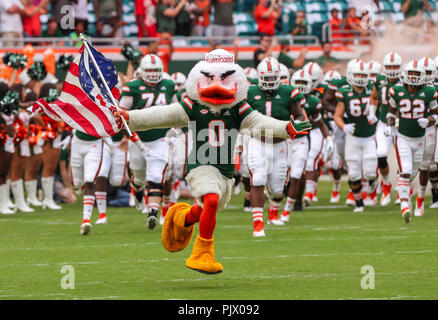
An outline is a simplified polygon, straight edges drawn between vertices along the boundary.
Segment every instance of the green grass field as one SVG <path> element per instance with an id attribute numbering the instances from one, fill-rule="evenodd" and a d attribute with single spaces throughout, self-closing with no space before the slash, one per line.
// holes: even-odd
<path id="1" fill-rule="evenodd" d="M 318 193 L 319 201 L 313 208 L 293 214 L 292 221 L 284 226 L 265 225 L 266 238 L 252 238 L 252 215 L 241 210 L 243 195 L 233 198 L 227 210 L 218 214 L 215 233 L 216 243 L 216 260 L 223 264 L 224 272 L 218 275 L 205 275 L 186 268 L 184 264 L 191 251 L 192 243 L 183 252 L 169 253 L 161 246 L 161 225 L 151 231 L 145 228 L 145 217 L 132 208 L 108 208 L 109 225 L 94 225 L 90 236 L 80 236 L 79 231 L 82 214 L 81 204 L 64 206 L 60 212 L 38 210 L 35 214 L 18 213 L 12 216 L 0 215 L 0 299 L 202 299 L 214 300 L 233 299 L 269 300 L 314 299 L 438 299 L 438 212 L 427 208 L 424 217 L 414 217 L 410 225 L 405 224 L 400 214 L 399 206 L 367 208 L 363 214 L 353 214 L 352 209 L 343 206 L 347 188 L 344 183 L 342 203 L 335 206 L 329 204 L 330 182 L 321 182 Z M 371 265 L 375 272 L 374 289 L 361 289 L 361 267 Z M 64 264 L 73 266 L 75 279 L 73 290 L 61 289 L 61 279 L 66 275 L 60 272 Z M 92 223 L 97 219 L 96 208 Z"/>

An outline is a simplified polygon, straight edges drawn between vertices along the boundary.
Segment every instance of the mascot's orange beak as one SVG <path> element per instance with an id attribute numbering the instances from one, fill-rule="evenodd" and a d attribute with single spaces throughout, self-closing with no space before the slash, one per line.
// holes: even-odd
<path id="1" fill-rule="evenodd" d="M 233 89 L 228 89 L 216 84 L 204 88 L 200 88 L 198 84 L 198 91 L 200 95 L 200 99 L 205 102 L 219 105 L 224 104 L 232 103 L 234 100 L 234 96 L 237 91 L 237 83 Z"/>

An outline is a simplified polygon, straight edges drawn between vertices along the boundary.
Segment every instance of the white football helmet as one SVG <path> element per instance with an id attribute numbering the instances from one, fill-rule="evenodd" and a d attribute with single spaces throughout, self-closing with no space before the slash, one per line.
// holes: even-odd
<path id="1" fill-rule="evenodd" d="M 261 61 L 257 67 L 257 71 L 258 83 L 259 87 L 263 90 L 277 90 L 280 85 L 280 65 L 276 58 L 270 57 L 266 57 Z"/>
<path id="2" fill-rule="evenodd" d="M 289 70 L 286 65 L 280 63 L 280 83 L 284 85 L 289 85 L 290 81 L 289 83 L 290 75 Z"/>
<path id="3" fill-rule="evenodd" d="M 171 75 L 171 79 L 175 84 L 175 89 L 178 91 L 182 89 L 183 88 L 186 81 L 186 76 L 182 73 L 180 72 L 176 72 Z"/>
<path id="4" fill-rule="evenodd" d="M 313 62 L 310 62 L 305 65 L 304 65 L 303 69 L 311 76 L 313 82 L 313 86 L 316 87 L 320 84 L 323 79 L 323 71 L 319 65 L 317 63 Z"/>
<path id="5" fill-rule="evenodd" d="M 254 68 L 250 67 L 246 67 L 244 70 L 245 74 L 248 79 L 257 79 L 257 70 Z"/>
<path id="6" fill-rule="evenodd" d="M 367 66 L 369 70 L 369 78 L 374 81 L 376 81 L 377 75 L 381 73 L 381 64 L 378 62 L 374 60 L 372 60 L 368 62 Z"/>
<path id="7" fill-rule="evenodd" d="M 291 80 L 290 81 L 292 86 L 296 87 L 298 90 L 304 94 L 308 94 L 312 91 L 313 87 L 313 82 L 311 76 L 303 69 L 297 71 L 291 76 Z"/>
<path id="8" fill-rule="evenodd" d="M 408 62 L 404 68 L 402 74 L 402 79 L 404 83 L 413 86 L 420 86 L 424 84 L 425 83 L 426 75 L 424 68 L 422 68 L 417 60 L 413 60 L 409 62 Z"/>
<path id="9" fill-rule="evenodd" d="M 354 62 L 350 64 L 350 62 L 347 68 L 347 72 L 346 77 L 347 81 L 351 86 L 364 87 L 368 85 L 369 81 L 369 70 L 366 65 L 367 64 L 362 61 L 354 61 Z"/>
<path id="10" fill-rule="evenodd" d="M 342 78 L 340 73 L 338 71 L 334 70 L 330 70 L 325 73 L 322 83 L 327 84 L 332 80 L 335 79 L 340 79 Z"/>
<path id="11" fill-rule="evenodd" d="M 163 78 L 163 64 L 161 60 L 157 55 L 153 54 L 146 54 L 142 59 L 140 63 L 140 73 L 143 80 L 150 83 L 156 83 L 160 82 Z"/>
<path id="12" fill-rule="evenodd" d="M 436 72 L 436 66 L 433 60 L 429 57 L 422 57 L 418 62 L 420 65 L 425 71 L 425 83 L 430 83 L 434 81 L 435 80 Z"/>
<path id="13" fill-rule="evenodd" d="M 169 73 L 165 72 L 163 72 L 162 78 L 165 79 L 170 80 L 171 78 Z"/>
<path id="14" fill-rule="evenodd" d="M 383 60 L 383 65 L 382 70 L 384 75 L 388 78 L 394 79 L 395 78 L 400 78 L 402 70 L 402 65 L 403 63 L 402 58 L 398 53 L 394 52 L 389 52 L 391 53 L 386 54 Z"/>

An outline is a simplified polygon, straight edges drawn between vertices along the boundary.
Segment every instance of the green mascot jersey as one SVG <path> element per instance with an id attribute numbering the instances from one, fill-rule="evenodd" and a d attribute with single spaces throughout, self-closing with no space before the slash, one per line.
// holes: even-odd
<path id="1" fill-rule="evenodd" d="M 149 86 L 142 80 L 134 80 L 126 83 L 122 90 L 122 93 L 120 99 L 124 97 L 129 96 L 133 98 L 132 110 L 147 108 L 153 106 L 164 106 L 171 104 L 175 91 L 175 85 L 173 81 L 165 79 L 163 79 L 154 87 Z M 165 137 L 168 130 L 168 128 L 154 129 L 138 132 L 141 141 L 146 142 L 154 141 L 161 138 Z"/>
<path id="2" fill-rule="evenodd" d="M 386 116 L 388 111 L 389 105 L 389 91 L 391 87 L 397 83 L 398 82 L 389 82 L 386 76 L 382 74 L 377 74 L 376 80 L 375 84 L 374 84 L 378 93 L 378 99 L 379 103 L 378 110 L 378 119 L 384 123 L 386 123 Z"/>
<path id="3" fill-rule="evenodd" d="M 234 173 L 234 151 L 237 134 L 240 128 L 242 120 L 254 111 L 245 99 L 228 109 L 223 109 L 217 114 L 213 114 L 208 107 L 201 104 L 186 97 L 180 103 L 190 119 L 189 125 L 193 136 L 193 148 L 187 160 L 187 174 L 193 169 L 203 165 L 211 165 L 217 168 L 224 177 L 231 179 Z"/>
<path id="4" fill-rule="evenodd" d="M 405 86 L 400 83 L 391 88 L 389 91 L 390 103 L 396 106 L 397 112 L 399 116 L 399 123 L 398 132 L 403 135 L 408 137 L 415 138 L 423 137 L 425 134 L 425 129 L 418 124 L 418 119 L 427 117 L 431 102 L 436 101 L 438 94 L 434 86 L 425 86 L 413 95 L 410 94 Z"/>
<path id="5" fill-rule="evenodd" d="M 341 87 L 336 93 L 336 100 L 339 102 L 343 102 L 345 107 L 345 113 L 347 116 L 347 123 L 355 123 L 355 129 L 353 135 L 357 137 L 370 137 L 374 135 L 376 130 L 376 124 L 372 125 L 368 124 L 367 118 L 369 105 L 370 101 L 371 89 L 372 82 L 370 82 L 368 86 L 360 93 L 353 90 L 352 86 L 348 85 L 348 84 Z"/>

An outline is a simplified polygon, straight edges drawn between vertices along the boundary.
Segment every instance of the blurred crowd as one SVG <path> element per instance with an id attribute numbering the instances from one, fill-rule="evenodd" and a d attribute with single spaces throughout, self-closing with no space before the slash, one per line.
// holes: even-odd
<path id="1" fill-rule="evenodd" d="M 95 18 L 95 26 L 90 36 L 103 38 L 124 37 L 123 27 L 128 23 L 123 18 L 123 0 L 1 0 L 0 5 L 0 31 L 3 38 L 16 39 L 12 41 L 3 43 L 5 47 L 23 38 L 34 37 L 68 37 L 76 39 L 81 32 L 89 32 L 89 4 L 93 7 Z M 163 34 L 185 36 L 232 37 L 237 36 L 233 13 L 238 0 L 134 0 L 135 16 L 139 37 L 159 37 Z M 365 38 L 370 31 L 362 26 L 370 19 L 367 8 L 377 8 L 377 14 L 382 12 L 380 0 L 349 0 L 347 9 L 342 12 L 337 9 L 331 9 L 329 20 L 334 44 L 351 44 L 356 34 Z M 284 22 L 281 18 L 283 2 L 295 2 L 292 0 L 255 0 L 249 13 L 257 24 L 258 36 L 280 34 Z M 407 23 L 417 24 L 424 20 L 423 13 L 433 11 L 429 0 L 401 0 L 401 11 L 404 15 Z M 312 32 L 304 11 L 298 10 L 289 24 L 290 35 L 296 37 L 295 43 L 305 43 L 302 37 Z M 48 15 L 47 27 L 42 28 L 40 15 Z M 70 21 L 67 16 L 74 9 L 74 21 Z M 428 25 L 433 24 L 432 20 L 427 20 Z"/>

